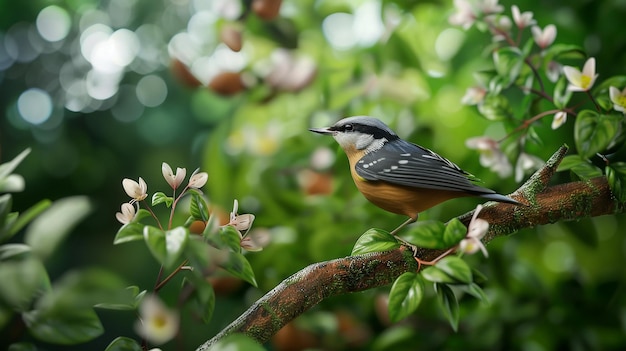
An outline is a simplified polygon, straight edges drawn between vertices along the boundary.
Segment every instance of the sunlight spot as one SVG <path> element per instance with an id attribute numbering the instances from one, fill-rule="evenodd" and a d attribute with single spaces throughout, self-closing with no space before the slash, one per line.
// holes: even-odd
<path id="1" fill-rule="evenodd" d="M 53 106 L 52 103 L 52 99 L 46 91 L 36 88 L 32 88 L 23 92 L 19 97 L 17 103 L 18 110 L 23 119 L 32 124 L 38 125 L 46 121 L 51 115 Z"/>
<path id="2" fill-rule="evenodd" d="M 68 13 L 63 8 L 53 5 L 47 7 L 40 11 L 36 19 L 36 26 L 41 37 L 50 42 L 56 42 L 65 39 L 71 28 L 71 19 Z"/>

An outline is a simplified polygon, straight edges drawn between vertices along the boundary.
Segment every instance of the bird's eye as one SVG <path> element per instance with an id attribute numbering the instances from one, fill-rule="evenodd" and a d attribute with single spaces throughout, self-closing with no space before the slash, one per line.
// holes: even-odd
<path id="1" fill-rule="evenodd" d="M 352 131 L 353 129 L 353 125 L 351 124 L 347 124 L 344 126 L 344 130 L 347 131 Z"/>

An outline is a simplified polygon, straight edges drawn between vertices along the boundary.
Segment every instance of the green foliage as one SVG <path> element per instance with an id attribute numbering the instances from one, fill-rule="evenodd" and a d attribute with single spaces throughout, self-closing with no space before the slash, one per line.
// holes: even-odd
<path id="1" fill-rule="evenodd" d="M 378 252 L 391 250 L 399 247 L 400 245 L 394 236 L 387 232 L 376 228 L 371 228 L 358 238 L 353 248 L 351 255 L 358 255 L 373 252 Z"/>
<path id="2" fill-rule="evenodd" d="M 391 288 L 389 295 L 389 317 L 392 322 L 397 322 L 405 318 L 414 313 L 422 300 L 424 293 L 424 282 L 418 273 L 406 272 L 396 279 Z"/>

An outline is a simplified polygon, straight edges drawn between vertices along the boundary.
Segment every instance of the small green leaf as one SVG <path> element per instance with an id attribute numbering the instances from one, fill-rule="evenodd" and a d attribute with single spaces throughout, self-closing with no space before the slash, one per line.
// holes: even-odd
<path id="1" fill-rule="evenodd" d="M 558 171 L 562 171 L 569 170 L 575 174 L 582 179 L 588 179 L 600 176 L 602 175 L 602 171 L 599 168 L 592 164 L 587 160 L 578 155 L 567 155 L 562 161 L 559 166 Z"/>
<path id="2" fill-rule="evenodd" d="M 483 303 L 489 304 L 489 300 L 487 296 L 483 290 L 479 285 L 475 283 L 472 283 L 465 286 L 459 286 L 461 289 L 474 297 Z"/>
<path id="3" fill-rule="evenodd" d="M 5 178 L 11 174 L 30 152 L 32 150 L 29 148 L 27 148 L 10 161 L 2 164 L 0 166 L 0 180 L 4 179 Z"/>
<path id="4" fill-rule="evenodd" d="M 113 244 L 116 245 L 124 243 L 144 239 L 144 229 L 145 225 L 141 223 L 136 222 L 132 222 L 122 226 L 118 231 L 114 239 Z"/>
<path id="5" fill-rule="evenodd" d="M 405 318 L 414 312 L 419 305 L 423 297 L 424 291 L 424 285 L 422 279 L 418 274 L 411 272 L 406 272 L 396 279 L 390 290 L 389 301 L 389 316 L 391 321 L 395 323 Z"/>
<path id="6" fill-rule="evenodd" d="M 0 235 L 0 241 L 8 239 L 16 234 L 36 217 L 49 207 L 52 203 L 50 200 L 44 199 L 35 204 L 25 211 L 14 220 L 12 221 L 7 220 L 7 223 L 5 223 L 5 227 L 2 231 Z"/>
<path id="7" fill-rule="evenodd" d="M 28 245 L 16 243 L 12 244 L 7 244 L 0 246 L 0 262 L 12 259 L 19 258 L 21 255 L 30 253 L 31 249 Z"/>
<path id="8" fill-rule="evenodd" d="M 8 216 L 11 210 L 12 204 L 12 197 L 10 194 L 0 195 L 0 228 L 4 227 Z"/>
<path id="9" fill-rule="evenodd" d="M 557 172 L 569 170 L 581 164 L 585 163 L 589 163 L 587 160 L 578 155 L 569 155 L 564 157 L 560 163 Z"/>
<path id="10" fill-rule="evenodd" d="M 18 342 L 12 344 L 8 347 L 7 351 L 38 351 L 38 349 L 35 344 L 28 342 Z"/>
<path id="11" fill-rule="evenodd" d="M 611 164 L 605 168 L 605 170 L 608 182 L 613 194 L 619 202 L 626 202 L 626 163 L 622 162 L 617 162 Z"/>
<path id="12" fill-rule="evenodd" d="M 459 243 L 465 236 L 467 232 L 467 228 L 458 218 L 454 218 L 446 224 L 445 229 L 443 233 L 443 242 L 445 247 L 451 247 Z"/>
<path id="13" fill-rule="evenodd" d="M 176 264 L 185 248 L 189 237 L 188 229 L 180 226 L 165 232 L 153 226 L 145 226 L 143 232 L 144 238 L 151 252 L 156 259 L 167 268 L 170 268 Z"/>
<path id="14" fill-rule="evenodd" d="M 101 335 L 105 331 L 96 313 L 91 309 L 71 309 L 69 310 L 55 310 L 55 313 L 46 313 L 43 311 L 35 310 L 23 313 L 23 320 L 31 334 L 36 338 L 42 341 L 55 344 L 69 345 L 87 342 Z"/>
<path id="15" fill-rule="evenodd" d="M 112 341 L 107 347 L 104 351 L 141 351 L 143 350 L 139 343 L 135 340 L 127 337 L 118 337 Z"/>
<path id="16" fill-rule="evenodd" d="M 166 254 L 165 236 L 165 232 L 158 228 L 151 226 L 143 226 L 143 236 L 146 243 L 150 251 L 155 259 L 160 263 L 164 265 L 165 260 L 167 253 Z"/>
<path id="17" fill-rule="evenodd" d="M 507 87 L 516 80 L 519 75 L 524 62 L 522 53 L 517 47 L 503 47 L 493 52 L 493 56 L 494 66 L 499 75 L 505 80 L 502 81 L 505 87 Z"/>
<path id="18" fill-rule="evenodd" d="M 613 115 L 601 115 L 594 111 L 590 110 L 583 110 L 577 115 L 575 125 L 574 133 L 575 141 L 578 153 L 584 158 L 588 158 L 606 149 L 617 134 L 620 129 L 621 121 L 621 117 Z"/>
<path id="19" fill-rule="evenodd" d="M 55 201 L 50 207 L 33 221 L 26 230 L 24 242 L 30 246 L 35 254 L 44 259 L 50 256 L 75 226 L 92 211 L 92 207 L 88 198 L 84 196 L 74 196 Z"/>
<path id="20" fill-rule="evenodd" d="M 408 241 L 420 247 L 434 249 L 444 249 L 449 247 L 444 240 L 444 232 L 446 228 L 445 224 L 442 222 L 431 220 L 417 222 L 407 233 L 406 237 Z M 451 232 L 450 235 L 455 234 Z"/>
<path id="21" fill-rule="evenodd" d="M 379 252 L 392 250 L 400 247 L 400 245 L 395 237 L 386 231 L 374 228 L 371 228 L 361 235 L 353 247 L 351 255 L 359 255 L 372 252 Z"/>
<path id="22" fill-rule="evenodd" d="M 229 249 L 234 252 L 241 252 L 241 234 L 233 226 L 227 225 L 219 228 L 217 234 L 218 235 L 212 235 L 208 237 L 207 242 L 217 248 L 222 249 Z"/>
<path id="23" fill-rule="evenodd" d="M 140 291 L 139 287 L 135 286 L 129 286 L 124 289 L 123 293 L 119 294 L 121 298 L 117 298 L 115 302 L 103 302 L 95 304 L 94 307 L 103 309 L 116 310 L 136 310 L 139 303 L 145 294 L 146 294 L 147 290 Z"/>
<path id="24" fill-rule="evenodd" d="M 439 303 L 443 311 L 444 315 L 449 322 L 455 333 L 458 329 L 459 317 L 459 308 L 458 301 L 456 297 L 450 287 L 445 284 L 435 284 L 435 289 Z"/>
<path id="25" fill-rule="evenodd" d="M 195 275 L 190 275 L 188 282 L 194 286 L 193 295 L 191 296 L 192 310 L 196 313 L 200 315 L 204 323 L 208 324 L 211 320 L 215 307 L 215 293 L 212 285 L 203 277 L 199 277 Z"/>
<path id="26" fill-rule="evenodd" d="M 544 54 L 545 62 L 549 62 L 558 58 L 585 58 L 586 54 L 584 50 L 580 47 L 575 45 L 567 44 L 563 44 L 555 43 L 547 48 Z"/>
<path id="27" fill-rule="evenodd" d="M 423 277 L 425 279 L 432 282 L 437 283 L 444 283 L 455 284 L 459 282 L 444 271 L 440 269 L 436 266 L 430 266 L 423 269 L 420 273 Z"/>
<path id="28" fill-rule="evenodd" d="M 185 251 L 185 256 L 189 261 L 190 266 L 194 267 L 196 269 L 193 271 L 201 272 L 205 269 L 210 265 L 210 256 L 211 248 L 218 252 L 220 251 L 210 246 L 199 237 L 197 236 L 191 236 L 186 246 Z"/>
<path id="29" fill-rule="evenodd" d="M 449 276 L 459 283 L 468 284 L 472 282 L 472 275 L 471 268 L 467 264 L 467 263 L 457 256 L 450 255 L 443 258 L 436 263 L 435 267 L 446 273 Z"/>
<path id="30" fill-rule="evenodd" d="M 573 92 L 567 89 L 568 83 L 566 78 L 563 75 L 557 82 L 554 89 L 553 99 L 555 106 L 559 109 L 564 109 L 569 102 Z"/>
<path id="31" fill-rule="evenodd" d="M 220 263 L 220 266 L 233 275 L 246 281 L 256 287 L 257 283 L 255 279 L 254 271 L 253 271 L 251 266 L 247 259 L 242 254 L 235 252 L 228 252 L 227 259 L 223 262 Z"/>
<path id="32" fill-rule="evenodd" d="M 200 220 L 205 222 L 209 220 L 208 210 L 208 206 L 206 202 L 203 197 L 196 193 L 192 191 L 192 195 L 190 207 L 190 213 L 192 217 L 196 220 Z"/>
<path id="33" fill-rule="evenodd" d="M 478 106 L 478 110 L 482 116 L 491 121 L 498 121 L 512 118 L 513 112 L 508 100 L 505 96 L 501 95 L 488 95 Z"/>
<path id="34" fill-rule="evenodd" d="M 155 192 L 152 197 L 152 206 L 155 206 L 161 203 L 165 203 L 168 208 L 171 207 L 174 200 L 173 198 L 166 195 L 162 192 Z"/>

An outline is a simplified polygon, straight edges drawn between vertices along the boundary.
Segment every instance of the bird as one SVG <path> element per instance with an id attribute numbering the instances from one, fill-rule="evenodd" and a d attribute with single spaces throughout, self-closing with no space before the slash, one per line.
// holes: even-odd
<path id="1" fill-rule="evenodd" d="M 456 198 L 474 196 L 493 201 L 519 205 L 518 201 L 489 189 L 477 185 L 474 177 L 451 161 L 426 148 L 402 139 L 384 123 L 378 119 L 367 116 L 355 116 L 342 119 L 329 127 L 308 129 L 313 132 L 332 136 L 347 155 L 353 180 L 358 190 L 373 204 L 389 212 L 410 217 L 391 232 L 396 238 L 415 249 L 412 245 L 396 235 L 401 229 L 417 220 L 420 213 L 442 202 Z"/>

